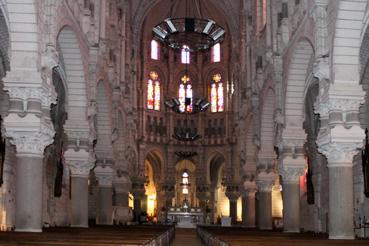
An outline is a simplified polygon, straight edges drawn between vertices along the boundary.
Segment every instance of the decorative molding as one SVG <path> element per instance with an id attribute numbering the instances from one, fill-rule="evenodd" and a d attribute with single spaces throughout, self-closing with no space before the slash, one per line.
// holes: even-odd
<path id="1" fill-rule="evenodd" d="M 99 187 L 112 187 L 113 180 L 114 176 L 114 171 L 111 167 L 107 166 L 103 167 L 102 165 L 98 165 L 94 170 L 96 176 L 99 183 Z"/>
<path id="2" fill-rule="evenodd" d="M 318 142 L 318 148 L 319 152 L 320 152 L 327 157 L 328 161 L 328 167 L 352 167 L 353 165 L 353 157 L 357 154 L 359 153 L 359 148 L 361 148 L 363 144 L 362 145 L 362 141 L 358 142 L 344 143 L 331 142 L 326 144 L 319 144 Z"/>
<path id="3" fill-rule="evenodd" d="M 56 95 L 51 88 L 43 87 L 25 87 L 17 85 L 11 85 L 13 86 L 5 85 L 4 90 L 8 91 L 8 94 L 10 98 L 10 100 L 15 99 L 21 99 L 23 102 L 23 111 L 27 111 L 27 101 L 30 99 L 36 99 L 40 100 L 42 106 L 48 108 L 50 108 L 51 104 L 56 104 Z"/>
<path id="4" fill-rule="evenodd" d="M 94 167 L 96 159 L 94 153 L 91 149 L 88 153 L 86 150 L 81 150 L 77 151 L 73 149 L 68 149 L 65 153 L 64 155 L 67 163 L 71 171 L 72 178 L 73 177 L 81 177 L 86 178 L 89 176 L 90 170 Z"/>
<path id="5" fill-rule="evenodd" d="M 295 166 L 296 167 L 285 166 L 281 166 L 279 169 L 279 173 L 282 177 L 283 184 L 295 183 L 299 183 L 300 177 L 305 174 L 305 166 L 299 166 L 301 167 Z"/>
<path id="6" fill-rule="evenodd" d="M 271 192 L 274 184 L 275 183 L 276 175 L 274 172 L 268 172 L 270 173 L 264 172 L 260 172 L 262 173 L 259 173 L 256 179 L 256 183 L 259 191 L 262 192 Z"/>
<path id="7" fill-rule="evenodd" d="M 27 133 L 19 131 L 6 131 L 6 136 L 10 137 L 10 142 L 16 146 L 17 155 L 32 155 L 43 156 L 44 151 L 45 147 L 51 144 L 54 140 L 53 138 L 55 133 L 54 129 L 41 123 L 40 131 L 36 132 L 27 132 Z"/>
<path id="8" fill-rule="evenodd" d="M 255 181 L 251 181 L 247 180 L 243 183 L 243 187 L 244 191 L 246 191 L 248 193 L 256 192 L 257 190 L 257 185 Z"/>

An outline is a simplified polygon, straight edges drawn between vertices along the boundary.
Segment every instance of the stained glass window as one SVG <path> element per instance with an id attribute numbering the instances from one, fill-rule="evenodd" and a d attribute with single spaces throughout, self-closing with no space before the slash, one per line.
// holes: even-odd
<path id="1" fill-rule="evenodd" d="M 153 109 L 154 101 L 154 97 L 153 82 L 150 78 L 148 81 L 147 90 L 147 108 L 149 109 Z"/>
<path id="2" fill-rule="evenodd" d="M 188 194 L 189 179 L 189 175 L 187 171 L 184 171 L 182 174 L 182 183 L 181 185 L 183 186 L 182 191 L 183 194 Z"/>
<path id="3" fill-rule="evenodd" d="M 189 46 L 185 45 L 184 45 L 181 50 L 181 63 L 184 64 L 189 64 L 190 62 L 190 55 Z"/>
<path id="4" fill-rule="evenodd" d="M 210 86 L 210 98 L 211 108 L 211 112 L 223 112 L 224 110 L 224 90 L 223 83 L 221 79 L 221 75 L 219 74 L 215 74 L 212 79 L 212 82 Z"/>
<path id="5" fill-rule="evenodd" d="M 160 51 L 159 47 L 159 43 L 157 41 L 153 40 L 151 42 L 151 59 L 155 60 L 159 60 L 159 51 Z"/>
<path id="6" fill-rule="evenodd" d="M 147 108 L 149 109 L 153 109 L 157 111 L 161 110 L 160 109 L 160 102 L 161 98 L 160 89 L 160 82 L 158 79 L 158 75 L 156 72 L 152 71 L 149 75 L 149 79 L 147 85 Z"/>
<path id="7" fill-rule="evenodd" d="M 179 108 L 181 113 L 186 111 L 189 112 L 192 112 L 193 91 L 192 85 L 190 81 L 190 78 L 186 75 L 184 75 L 181 79 L 180 85 L 179 86 L 178 97 L 180 104 Z"/>
<path id="8" fill-rule="evenodd" d="M 218 43 L 214 45 L 211 49 L 211 61 L 214 62 L 220 62 L 221 58 L 220 44 Z"/>
<path id="9" fill-rule="evenodd" d="M 179 100 L 180 104 L 179 108 L 181 112 L 184 112 L 185 110 L 185 89 L 184 84 L 181 83 L 179 86 Z"/>

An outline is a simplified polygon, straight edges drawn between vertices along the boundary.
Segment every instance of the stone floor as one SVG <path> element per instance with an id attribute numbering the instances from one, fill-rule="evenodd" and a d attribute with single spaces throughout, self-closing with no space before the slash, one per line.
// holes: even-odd
<path id="1" fill-rule="evenodd" d="M 250 230 L 245 228 L 229 227 L 204 227 L 206 230 L 214 235 L 218 238 L 229 243 L 233 246 L 241 246 L 245 245 L 250 246 L 290 246 L 294 245 L 313 246 L 333 245 L 352 246 L 358 245 L 359 246 L 363 245 L 369 246 L 369 239 L 345 240 L 328 240 L 327 235 L 318 235 L 311 233 L 302 233 L 298 234 L 292 233 L 275 232 L 267 231 Z"/>
<path id="2" fill-rule="evenodd" d="M 171 245 L 174 246 L 199 246 L 203 245 L 200 240 L 197 236 L 196 231 L 195 229 L 191 229 L 177 228 L 175 232 L 175 238 Z"/>

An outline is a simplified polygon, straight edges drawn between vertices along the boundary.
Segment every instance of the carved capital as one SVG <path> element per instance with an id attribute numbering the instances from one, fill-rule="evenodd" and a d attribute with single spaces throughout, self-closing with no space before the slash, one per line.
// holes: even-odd
<path id="1" fill-rule="evenodd" d="M 225 194 L 230 201 L 236 201 L 239 197 L 241 195 L 239 187 L 237 184 L 228 184 L 227 187 Z"/>
<path id="2" fill-rule="evenodd" d="M 328 167 L 352 167 L 353 165 L 353 158 L 358 152 L 358 148 L 362 147 L 362 143 L 361 142 L 353 143 L 337 143 L 333 142 L 328 144 L 320 145 L 318 149 L 321 153 L 327 157 L 328 161 Z"/>
<path id="3" fill-rule="evenodd" d="M 27 114 L 25 118 L 20 119 L 18 115 L 13 114 L 9 114 L 4 120 L 5 130 L 5 135 L 10 138 L 10 142 L 16 146 L 17 151 L 18 155 L 33 155 L 42 156 L 44 152 L 44 148 L 52 143 L 55 132 L 51 122 L 43 120 L 39 118 L 33 114 Z"/>
<path id="4" fill-rule="evenodd" d="M 255 181 L 251 181 L 247 180 L 243 183 L 243 188 L 245 192 L 249 193 L 249 192 L 253 193 L 251 192 L 256 192 L 257 188 L 256 182 Z"/>
<path id="5" fill-rule="evenodd" d="M 114 171 L 111 167 L 107 166 L 103 167 L 104 166 L 98 165 L 94 170 L 96 176 L 99 184 L 99 187 L 112 187 L 113 179 L 114 175 Z"/>
<path id="6" fill-rule="evenodd" d="M 259 173 L 256 179 L 256 183 L 259 191 L 262 192 L 271 192 L 274 184 L 275 183 L 276 175 L 274 172 L 268 172 L 270 173 L 264 172 L 260 172 L 262 173 Z"/>
<path id="7" fill-rule="evenodd" d="M 336 125 L 334 128 L 328 129 L 324 131 L 320 131 L 316 142 L 318 146 L 318 151 L 327 157 L 328 161 L 328 167 L 341 166 L 352 166 L 353 156 L 358 153 L 358 149 L 362 147 L 363 143 L 362 141 L 365 137 L 363 129 L 359 126 L 353 126 L 348 129 L 341 125 Z"/>
<path id="8" fill-rule="evenodd" d="M 94 154 L 92 151 L 88 152 L 86 151 L 88 150 L 81 150 L 77 151 L 73 149 L 68 149 L 64 154 L 65 160 L 71 171 L 71 175 L 74 177 L 80 177 L 87 178 L 89 175 L 90 170 L 94 167 L 96 159 Z"/>
<path id="9" fill-rule="evenodd" d="M 294 183 L 299 183 L 300 177 L 305 174 L 305 167 L 282 167 L 284 168 L 280 168 L 279 172 L 282 177 L 283 180 L 283 184 Z"/>

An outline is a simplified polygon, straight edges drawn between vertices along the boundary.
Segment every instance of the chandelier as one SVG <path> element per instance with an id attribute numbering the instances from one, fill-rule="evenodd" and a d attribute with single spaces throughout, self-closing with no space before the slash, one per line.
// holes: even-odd
<path id="1" fill-rule="evenodd" d="M 176 151 L 175 154 L 176 155 L 180 158 L 183 159 L 189 159 L 197 155 L 198 155 L 198 153 L 194 151 Z"/>
<path id="2" fill-rule="evenodd" d="M 214 45 L 223 41 L 225 36 L 225 30 L 221 26 L 217 25 L 215 21 L 209 19 L 191 18 L 169 18 L 158 24 L 153 29 L 154 38 L 164 43 L 168 46 L 175 49 L 182 49 L 184 46 L 188 46 L 189 51 L 193 52 L 194 51 L 206 50 Z"/>
<path id="3" fill-rule="evenodd" d="M 165 105 L 173 111 L 177 113 L 182 113 L 193 114 L 206 111 L 209 108 L 210 104 L 207 100 L 202 98 L 194 99 L 193 109 L 191 111 L 185 110 L 183 113 L 180 109 L 180 101 L 177 99 L 179 98 L 173 98 L 165 101 Z M 185 107 L 189 106 L 191 103 L 191 98 L 185 98 Z"/>

